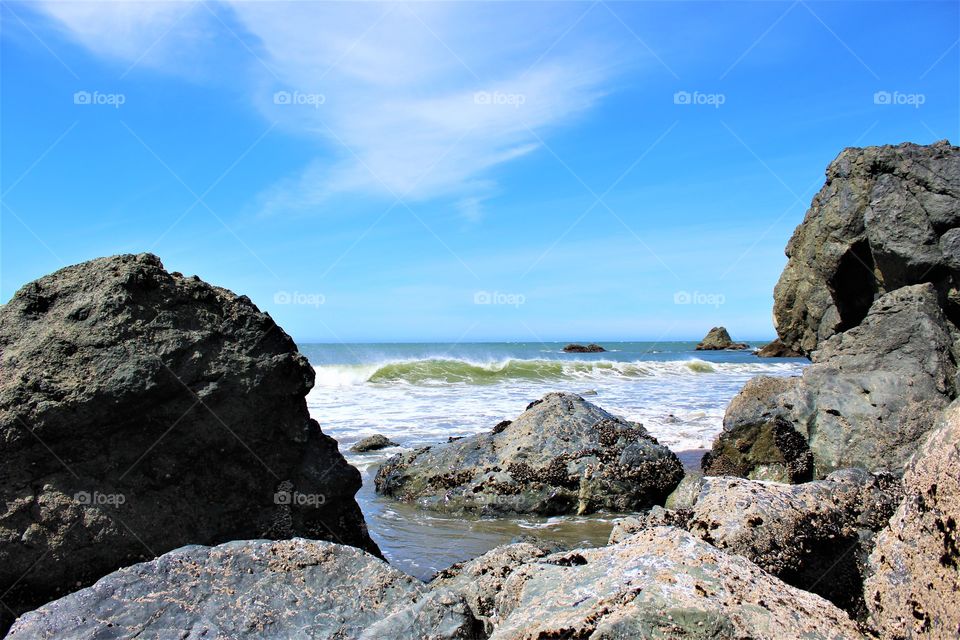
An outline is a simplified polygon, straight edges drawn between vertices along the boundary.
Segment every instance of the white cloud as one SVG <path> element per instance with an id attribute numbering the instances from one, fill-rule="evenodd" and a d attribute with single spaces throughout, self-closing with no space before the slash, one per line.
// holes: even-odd
<path id="1" fill-rule="evenodd" d="M 299 175 L 282 181 L 262 195 L 264 211 L 314 210 L 335 194 L 355 192 L 416 200 L 450 196 L 465 217 L 476 220 L 481 214 L 481 201 L 491 193 L 489 169 L 536 150 L 549 129 L 569 123 L 603 97 L 608 79 L 617 71 L 609 61 L 624 59 L 613 38 L 599 29 L 603 41 L 586 41 L 590 20 L 611 17 L 599 9 L 567 31 L 586 9 L 580 4 L 423 3 L 401 4 L 322 2 L 230 2 L 215 9 L 227 25 L 211 24 L 212 12 L 180 3 L 114 2 L 102 3 L 47 3 L 43 7 L 69 29 L 75 39 L 101 54 L 135 60 L 159 38 L 171 60 L 183 49 L 203 43 L 210 28 L 233 29 L 243 40 L 252 39 L 246 73 L 253 99 L 266 118 L 316 140 L 319 155 Z M 299 98 L 300 104 L 275 104 L 278 90 Z"/>

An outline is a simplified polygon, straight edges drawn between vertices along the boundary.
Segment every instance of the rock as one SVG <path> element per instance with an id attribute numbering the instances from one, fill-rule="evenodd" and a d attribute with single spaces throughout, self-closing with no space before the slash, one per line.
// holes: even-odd
<path id="1" fill-rule="evenodd" d="M 677 528 L 659 527 L 636 534 L 619 544 L 595 549 L 581 549 L 540 558 L 516 568 L 506 580 L 496 600 L 496 626 L 490 640 L 521 638 L 774 638 L 836 639 L 861 637 L 855 624 L 838 608 L 818 596 L 790 587 L 745 559 L 725 553 Z"/>
<path id="2" fill-rule="evenodd" d="M 427 508 L 454 513 L 470 512 L 483 514 L 528 513 L 547 515 L 594 512 L 600 510 L 624 512 L 661 504 L 683 477 L 682 465 L 675 455 L 652 438 L 643 427 L 613 415 L 575 395 L 567 393 L 551 393 L 529 405 L 528 409 L 503 430 L 485 433 L 399 455 L 387 460 L 378 470 L 375 480 L 377 492 Z"/>
<path id="3" fill-rule="evenodd" d="M 753 481 L 729 477 L 705 478 L 702 490 L 690 512 L 680 514 L 688 520 L 687 527 L 691 533 L 724 551 L 742 556 L 791 585 L 823 596 L 858 619 L 863 619 L 866 613 L 861 595 L 867 557 L 872 547 L 875 533 L 885 526 L 900 500 L 902 493 L 899 481 L 888 475 L 874 475 L 859 469 L 848 469 L 832 473 L 824 480 L 795 485 Z"/>
<path id="4" fill-rule="evenodd" d="M 687 471 L 684 477 L 676 488 L 667 498 L 664 504 L 666 508 L 672 510 L 687 509 L 692 507 L 703 487 L 704 482 L 704 478 L 703 474 L 693 471 Z"/>
<path id="5" fill-rule="evenodd" d="M 794 358 L 805 357 L 804 354 L 787 346 L 778 338 L 777 338 L 755 352 L 758 357 L 773 358 Z"/>
<path id="6" fill-rule="evenodd" d="M 591 343 L 585 346 L 585 345 L 575 343 L 566 345 L 563 349 L 564 352 L 571 353 L 589 353 L 606 352 L 607 350 L 603 347 L 595 343 Z"/>
<path id="7" fill-rule="evenodd" d="M 507 579 L 515 569 L 528 562 L 547 556 L 554 551 L 551 545 L 523 542 L 498 547 L 470 561 L 456 564 L 440 572 L 430 583 L 430 588 L 434 590 L 451 590 L 464 597 L 473 616 L 483 623 L 486 635 L 492 633 L 496 619 L 496 600 Z"/>
<path id="8" fill-rule="evenodd" d="M 727 330 L 723 327 L 713 327 L 700 343 L 696 346 L 695 350 L 739 350 L 748 349 L 749 345 L 745 343 L 739 343 L 733 342 Z"/>
<path id="9" fill-rule="evenodd" d="M 750 382 L 729 406 L 724 421 L 724 428 L 703 468 L 708 475 L 724 474 L 793 481 L 804 479 L 791 473 L 764 476 L 758 463 L 778 458 L 783 451 L 776 437 L 786 437 L 791 447 L 800 443 L 784 424 L 784 420 L 805 440 L 813 456 L 813 477 L 822 478 L 836 469 L 855 467 L 899 473 L 933 425 L 939 412 L 956 396 L 957 363 L 953 350 L 959 334 L 942 312 L 934 286 L 930 283 L 904 287 L 878 297 L 859 325 L 824 341 L 813 355 L 813 364 L 805 368 L 801 378 L 780 379 L 760 378 Z M 776 452 L 764 443 L 777 442 Z"/>
<path id="10" fill-rule="evenodd" d="M 0 311 L 0 545 L 0 592 L 5 606 L 19 613 L 88 584 L 115 569 L 189 543 L 212 543 L 235 538 L 285 538 L 297 535 L 340 541 L 376 552 L 353 494 L 360 488 L 360 474 L 346 463 L 335 444 L 309 416 L 304 397 L 313 384 L 315 372 L 287 334 L 246 298 L 198 280 L 166 272 L 157 256 L 142 254 L 103 258 L 69 267 L 24 286 Z"/>
<path id="11" fill-rule="evenodd" d="M 616 520 L 608 540 L 608 545 L 618 544 L 639 533 L 653 528 L 666 526 L 687 529 L 692 512 L 690 509 L 675 510 L 654 506 L 649 510 L 636 515 Z"/>
<path id="12" fill-rule="evenodd" d="M 395 447 L 399 445 L 381 434 L 375 434 L 375 435 L 364 438 L 359 441 L 350 448 L 351 451 L 360 453 L 378 450 L 389 447 Z"/>
<path id="13" fill-rule="evenodd" d="M 931 281 L 945 301 L 958 288 L 960 236 L 954 229 L 960 225 L 960 149 L 944 141 L 927 146 L 906 143 L 901 145 L 846 149 L 827 167 L 825 183 L 786 247 L 788 262 L 775 288 L 774 318 L 778 335 L 787 347 L 808 355 L 830 336 L 861 324 L 876 296 L 909 285 Z M 951 306 L 947 315 L 957 322 L 956 306 Z"/>
<path id="14" fill-rule="evenodd" d="M 734 476 L 753 479 L 793 483 L 811 480 L 814 459 L 804 436 L 797 431 L 790 422 L 780 416 L 737 425 L 728 430 L 724 430 L 715 441 L 711 450 L 704 455 L 701 463 L 704 474 L 708 476 Z"/>
<path id="15" fill-rule="evenodd" d="M 475 623 L 461 598 L 451 594 L 428 594 L 425 585 L 356 548 L 300 538 L 282 541 L 234 541 L 216 547 L 188 546 L 172 551 L 154 560 L 125 568 L 106 576 L 93 585 L 45 605 L 19 618 L 8 636 L 11 640 L 114 638 L 359 638 L 386 618 L 392 620 L 392 638 L 474 638 Z"/>
<path id="16" fill-rule="evenodd" d="M 957 602 L 960 591 L 960 460 L 960 402 L 954 402 L 944 413 L 935 430 L 910 463 L 904 478 L 906 495 L 886 528 L 879 535 L 869 562 L 871 574 L 866 582 L 864 591 L 872 622 L 885 638 L 954 638 L 960 636 L 960 607 Z"/>

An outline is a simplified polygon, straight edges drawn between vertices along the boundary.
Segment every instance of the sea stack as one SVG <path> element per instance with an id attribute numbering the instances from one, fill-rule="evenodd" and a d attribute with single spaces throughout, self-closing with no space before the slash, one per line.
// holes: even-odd
<path id="1" fill-rule="evenodd" d="M 749 344 L 734 342 L 725 327 L 713 327 L 696 347 L 696 350 L 740 350 L 749 349 Z"/>

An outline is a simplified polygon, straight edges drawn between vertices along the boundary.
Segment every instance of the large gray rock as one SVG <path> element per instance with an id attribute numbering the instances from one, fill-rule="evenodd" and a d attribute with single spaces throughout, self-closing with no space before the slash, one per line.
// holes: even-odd
<path id="1" fill-rule="evenodd" d="M 795 485 L 722 477 L 703 478 L 701 490 L 690 507 L 674 510 L 658 508 L 617 521 L 610 536 L 610 544 L 622 542 L 639 532 L 658 526 L 678 526 L 726 552 L 742 556 L 792 586 L 821 595 L 862 621 L 866 615 L 862 595 L 863 576 L 876 533 L 886 526 L 902 495 L 901 482 L 887 474 L 874 475 L 859 469 L 848 469 L 833 473 L 824 480 Z"/>
<path id="2" fill-rule="evenodd" d="M 166 270 L 155 255 L 143 254 L 104 258 L 69 267 L 24 286 L 0 311 L 0 544 L 0 588 L 5 612 L 22 612 L 85 585 L 118 568 L 190 543 L 217 543 L 228 539 L 306 537 L 339 541 L 376 552 L 354 498 L 361 479 L 308 413 L 304 397 L 313 384 L 314 370 L 282 329 L 245 297 Z"/>
<path id="3" fill-rule="evenodd" d="M 527 562 L 512 571 L 496 595 L 496 621 L 491 640 L 530 638 L 588 638 L 596 640 L 618 638 L 762 638 L 849 639 L 861 637 L 856 626 L 845 613 L 817 595 L 793 588 L 741 557 L 729 555 L 681 530 L 667 526 L 643 531 L 613 546 L 560 553 Z"/>
<path id="4" fill-rule="evenodd" d="M 262 540 L 230 542 L 216 547 L 186 546 L 149 562 L 133 565 L 102 578 L 96 584 L 48 604 L 19 618 L 7 636 L 12 640 L 86 640 L 92 638 L 380 638 L 475 638 L 475 622 L 461 597 L 448 593 L 428 594 L 424 584 L 392 568 L 383 561 L 354 548 L 326 542 L 296 539 L 274 542 Z M 370 634 L 385 618 L 391 621 L 389 636 Z"/>
<path id="5" fill-rule="evenodd" d="M 623 512 L 661 504 L 684 476 L 680 459 L 649 435 L 643 427 L 615 416 L 571 393 L 552 393 L 533 403 L 514 421 L 502 424 L 490 432 L 392 457 L 381 466 L 375 478 L 377 492 L 427 508 L 449 512 L 558 514 L 587 513 L 602 510 Z"/>
<path id="6" fill-rule="evenodd" d="M 905 475 L 906 495 L 887 527 L 879 535 L 869 562 L 871 573 L 865 585 L 864 594 L 873 622 L 883 638 L 960 638 L 960 495 L 960 403 L 955 402 L 945 412 L 936 429 L 914 457 Z"/>
<path id="7" fill-rule="evenodd" d="M 856 326 L 864 319 L 876 295 L 909 285 L 932 281 L 944 300 L 955 294 L 960 280 L 960 193 L 960 149 L 943 141 L 927 146 L 906 143 L 901 145 L 845 149 L 826 169 L 826 184 L 814 198 L 802 224 L 798 226 L 786 249 L 788 262 L 775 289 L 774 317 L 779 338 L 788 347 L 809 355 L 828 337 Z M 953 304 L 948 315 L 956 319 L 956 308 Z"/>
<path id="8" fill-rule="evenodd" d="M 554 551 L 549 545 L 520 542 L 498 547 L 478 557 L 466 562 L 456 564 L 440 572 L 430 583 L 431 590 L 448 590 L 457 593 L 465 600 L 474 618 L 482 622 L 486 634 L 492 633 L 499 620 L 496 607 L 496 599 L 512 572 L 526 563 L 545 557 Z"/>
<path id="9" fill-rule="evenodd" d="M 956 395 L 957 366 L 954 351 L 958 332 L 940 309 L 936 288 L 930 283 L 903 287 L 878 298 L 858 326 L 825 340 L 813 355 L 813 364 L 805 369 L 801 378 L 781 379 L 760 378 L 750 382 L 728 407 L 723 430 L 705 461 L 705 473 L 758 477 L 768 460 L 776 461 L 783 449 L 766 434 L 778 434 L 784 443 L 798 440 L 783 424 L 787 423 L 805 440 L 813 457 L 813 475 L 820 478 L 839 468 L 856 467 L 901 473 L 908 460 L 933 426 L 937 416 Z M 789 472 L 769 479 L 797 481 Z"/>
<path id="10" fill-rule="evenodd" d="M 707 478 L 687 520 L 687 527 L 691 533 L 725 551 L 742 556 L 791 585 L 821 595 L 859 619 L 866 617 L 861 594 L 867 558 L 873 546 L 875 534 L 884 527 L 896 508 L 902 494 L 899 481 L 888 475 L 874 475 L 859 469 L 849 469 L 831 473 L 825 480 L 796 485 L 753 481 L 730 477 Z"/>

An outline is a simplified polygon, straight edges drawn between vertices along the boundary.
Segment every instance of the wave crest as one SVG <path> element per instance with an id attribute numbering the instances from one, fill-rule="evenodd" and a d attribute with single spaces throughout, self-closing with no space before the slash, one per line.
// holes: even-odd
<path id="1" fill-rule="evenodd" d="M 317 367 L 317 386 L 345 386 L 369 383 L 374 384 L 447 385 L 453 384 L 482 385 L 512 380 L 525 381 L 541 381 L 571 379 L 598 379 L 693 375 L 728 372 L 733 373 L 767 373 L 779 365 L 764 363 L 710 363 L 699 359 L 621 362 L 606 360 L 587 361 L 583 360 L 565 361 L 542 359 L 510 359 L 494 362 L 475 362 L 457 359 L 431 358 L 425 359 L 350 365 L 325 365 Z"/>

